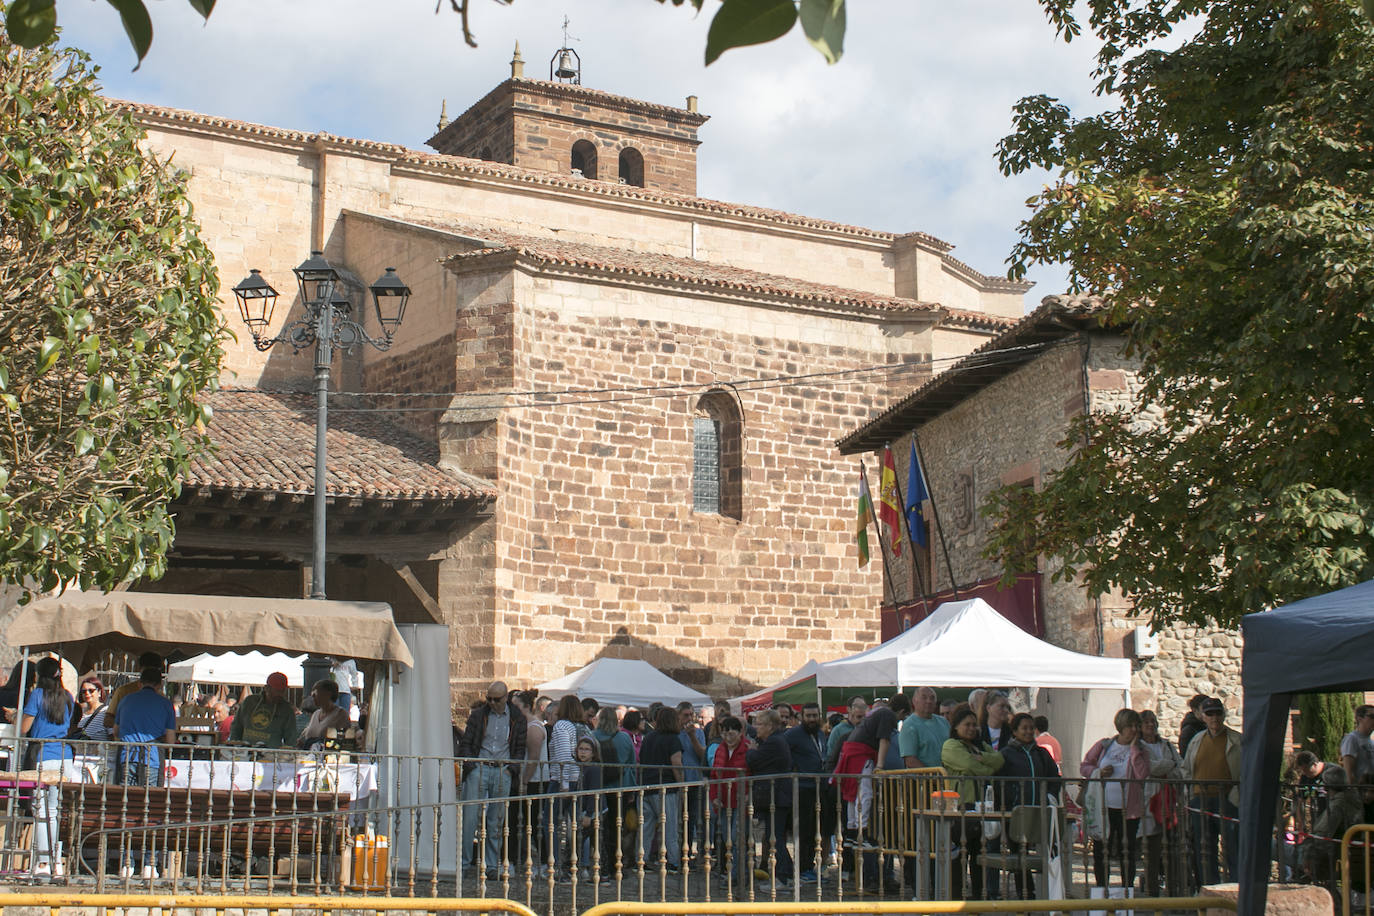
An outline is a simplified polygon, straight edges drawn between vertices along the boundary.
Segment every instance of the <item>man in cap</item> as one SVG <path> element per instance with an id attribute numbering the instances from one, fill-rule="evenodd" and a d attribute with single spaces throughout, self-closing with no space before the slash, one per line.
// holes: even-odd
<path id="1" fill-rule="evenodd" d="M 1237 841 L 1241 735 L 1225 725 L 1225 707 L 1221 700 L 1209 696 L 1200 705 L 1201 717 L 1206 727 L 1189 741 L 1184 760 L 1184 777 L 1202 784 L 1193 786 L 1192 813 L 1193 868 L 1201 884 L 1218 884 L 1221 880 L 1231 880 Z M 1225 879 L 1219 868 L 1218 841 L 1225 868 Z M 1213 781 L 1222 780 L 1231 781 L 1229 787 Z"/>
<path id="2" fill-rule="evenodd" d="M 230 729 L 230 742 L 273 748 L 294 747 L 298 734 L 295 709 L 285 698 L 288 683 L 286 675 L 276 671 L 268 676 L 263 693 L 250 695 L 239 705 Z"/>

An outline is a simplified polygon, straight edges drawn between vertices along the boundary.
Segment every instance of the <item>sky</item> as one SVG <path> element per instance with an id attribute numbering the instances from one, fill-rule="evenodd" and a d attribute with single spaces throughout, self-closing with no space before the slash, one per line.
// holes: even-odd
<path id="1" fill-rule="evenodd" d="M 115 97 L 281 127 L 426 148 L 445 99 L 452 118 L 509 76 L 509 60 L 518 39 L 529 77 L 548 78 L 550 58 L 563 43 L 563 19 L 582 62 L 582 85 L 655 103 L 685 107 L 685 96 L 696 95 L 709 120 L 700 131 L 698 195 L 895 232 L 924 231 L 956 246 L 952 254 L 987 275 L 1002 276 L 1029 198 L 1049 177 L 1042 173 L 1006 178 L 996 168 L 996 142 L 1011 129 L 1011 107 L 1022 96 L 1043 93 L 1060 98 L 1078 114 L 1099 110 L 1103 103 L 1092 94 L 1090 41 L 1059 41 L 1034 0 L 858 0 L 850 5 L 844 57 L 832 67 L 804 41 L 799 27 L 775 43 L 729 51 L 708 68 L 702 64 L 706 33 L 716 2 L 708 0 L 703 12 L 650 0 L 513 0 L 471 0 L 470 20 L 479 48 L 465 46 L 457 13 L 425 0 L 220 0 L 207 24 L 182 0 L 147 0 L 154 22 L 154 44 L 139 70 L 113 7 L 89 0 L 59 0 L 63 42 L 87 50 L 100 67 L 104 92 Z M 1062 265 L 1033 268 L 1026 310 L 1065 288 Z"/>

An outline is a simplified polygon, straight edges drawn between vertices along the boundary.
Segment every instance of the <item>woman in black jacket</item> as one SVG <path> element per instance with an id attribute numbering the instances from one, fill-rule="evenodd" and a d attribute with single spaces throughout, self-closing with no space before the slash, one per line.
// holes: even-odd
<path id="1" fill-rule="evenodd" d="M 1048 796 L 1060 797 L 1062 790 L 1062 777 L 1059 769 L 1046 749 L 1036 743 L 1034 718 L 1026 713 L 1019 713 L 1012 718 L 1007 728 L 1009 736 L 1001 749 L 1004 761 L 998 784 L 1001 809 L 1008 812 L 1018 806 L 1046 806 Z M 1032 877 L 1027 870 L 1017 869 L 1014 876 L 1018 899 L 1032 899 L 1035 895 Z M 1013 855 L 1021 851 L 1024 844 L 1021 838 L 1007 835 L 1005 848 Z M 1031 841 L 1039 841 L 1040 837 L 1030 837 Z"/>

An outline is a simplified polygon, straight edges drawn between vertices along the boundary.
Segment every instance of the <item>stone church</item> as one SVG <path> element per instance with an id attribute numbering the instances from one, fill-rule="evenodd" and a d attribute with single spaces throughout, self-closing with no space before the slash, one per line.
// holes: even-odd
<path id="1" fill-rule="evenodd" d="M 811 659 L 851 653 L 879 641 L 881 604 L 898 605 L 902 594 L 884 586 L 883 564 L 857 565 L 854 538 L 857 462 L 835 439 L 868 424 L 900 395 L 938 381 L 940 370 L 1024 324 L 1026 284 L 986 275 L 950 255 L 953 245 L 921 232 L 896 234 L 697 196 L 698 131 L 707 120 L 692 96 L 681 107 L 626 98 L 571 82 L 526 78 L 517 50 L 509 78 L 451 120 L 442 116 L 427 151 L 129 103 L 153 150 L 187 172 L 196 213 L 220 268 L 225 322 L 232 330 L 211 432 L 218 451 L 195 466 L 176 505 L 177 533 L 167 576 L 147 589 L 299 598 L 310 583 L 313 443 L 312 353 L 256 349 L 238 318 L 230 287 L 254 268 L 283 292 L 292 288 L 292 268 L 317 249 L 349 279 L 358 315 L 370 280 L 392 266 L 414 292 L 392 348 L 336 354 L 329 431 L 328 597 L 389 601 L 399 620 L 449 625 L 453 705 L 465 705 L 492 678 L 536 685 L 604 656 L 643 658 L 676 678 L 720 697 L 772 680 Z M 269 335 L 301 316 L 301 302 L 283 294 Z"/>

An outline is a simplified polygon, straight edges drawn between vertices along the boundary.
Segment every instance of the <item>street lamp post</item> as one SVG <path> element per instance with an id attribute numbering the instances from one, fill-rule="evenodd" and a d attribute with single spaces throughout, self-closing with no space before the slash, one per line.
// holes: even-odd
<path id="1" fill-rule="evenodd" d="M 401 323 L 411 291 L 390 267 L 369 289 L 382 335 L 379 339 L 368 335 L 362 325 L 351 318 L 352 302 L 339 291 L 339 274 L 317 250 L 304 262 L 294 269 L 306 315 L 287 325 L 279 336 L 263 336 L 270 326 L 278 293 L 255 269 L 233 289 L 243 320 L 252 334 L 256 349 L 265 352 L 278 343 L 290 344 L 294 353 L 315 345 L 315 383 L 317 410 L 314 479 L 313 563 L 310 598 L 325 599 L 327 427 L 329 382 L 334 349 L 350 352 L 363 342 L 381 351 L 388 350 Z"/>

